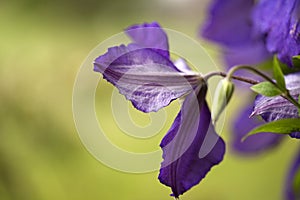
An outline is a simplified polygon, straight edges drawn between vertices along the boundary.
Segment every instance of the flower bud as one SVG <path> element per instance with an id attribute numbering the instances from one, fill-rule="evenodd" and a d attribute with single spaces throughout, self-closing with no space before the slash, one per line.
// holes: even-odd
<path id="1" fill-rule="evenodd" d="M 226 78 L 222 80 L 221 80 L 218 85 L 216 89 L 213 101 L 212 110 L 212 122 L 215 123 L 218 119 L 220 115 L 230 100 L 234 90 L 234 85 L 231 81 Z"/>

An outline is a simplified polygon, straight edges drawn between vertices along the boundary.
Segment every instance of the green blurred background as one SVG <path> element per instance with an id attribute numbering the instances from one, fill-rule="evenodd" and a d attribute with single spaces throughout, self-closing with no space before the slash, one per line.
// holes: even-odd
<path id="1" fill-rule="evenodd" d="M 131 24 L 145 22 L 158 21 L 165 27 L 180 31 L 196 39 L 197 28 L 202 21 L 207 1 L 185 0 L 148 1 L 144 0 L 109 1 L 85 0 L 74 1 L 70 0 L 22 0 L 0 1 L 0 107 L 0 200 L 82 200 L 119 199 L 130 200 L 171 199 L 169 188 L 161 185 L 157 179 L 158 172 L 143 174 L 128 174 L 111 169 L 97 161 L 83 146 L 76 131 L 72 114 L 72 91 L 77 72 L 81 64 L 90 51 L 101 42 Z M 223 162 L 212 170 L 201 183 L 183 196 L 182 200 L 229 200 L 238 199 L 251 200 L 255 199 L 272 200 L 281 199 L 285 175 L 297 147 L 295 141 L 287 140 L 273 151 L 256 157 L 243 157 L 232 154 L 229 148 Z M 158 149 L 158 145 L 163 133 L 145 145 L 141 145 L 135 150 L 146 151 L 150 149 Z M 108 132 L 112 131 L 111 139 L 122 146 L 126 144 L 126 139 L 114 137 L 119 130 L 112 126 L 110 130 L 108 125 Z M 96 94 L 111 93 L 113 87 L 103 82 L 104 86 Z M 167 129 L 179 108 L 175 105 L 170 109 L 172 114 L 165 128 Z M 143 119 L 147 122 L 147 116 L 132 110 L 131 111 L 137 121 Z M 227 143 L 231 137 L 228 130 L 224 135 Z M 103 101 L 109 102 L 110 95 L 102 95 Z M 239 104 L 239 100 L 235 99 L 231 105 Z"/>

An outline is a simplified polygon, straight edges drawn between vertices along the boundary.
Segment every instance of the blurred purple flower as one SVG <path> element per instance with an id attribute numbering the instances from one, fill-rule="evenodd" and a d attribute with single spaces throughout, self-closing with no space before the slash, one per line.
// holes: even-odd
<path id="1" fill-rule="evenodd" d="M 300 0 L 260 0 L 254 10 L 253 16 L 254 26 L 254 31 L 260 35 L 264 34 L 266 37 L 266 46 L 269 52 L 276 54 L 278 54 L 278 58 L 284 63 L 291 67 L 293 66 L 292 61 L 292 57 L 296 55 L 300 54 L 300 25 L 299 27 L 300 19 Z"/>
<path id="2" fill-rule="evenodd" d="M 121 94 L 131 101 L 135 108 L 144 112 L 149 112 L 156 111 L 166 106 L 172 101 L 181 97 L 186 96 L 180 111 L 175 120 L 171 128 L 161 142 L 161 146 L 164 160 L 161 165 L 159 180 L 164 184 L 171 187 L 173 194 L 176 198 L 201 181 L 211 168 L 222 160 L 225 152 L 225 145 L 223 141 L 215 132 L 211 122 L 210 111 L 205 100 L 207 89 L 205 80 L 197 73 L 191 71 L 183 59 L 173 62 L 170 59 L 170 55 L 168 45 L 167 35 L 156 22 L 148 24 L 134 25 L 125 30 L 126 34 L 134 41 L 127 46 L 123 45 L 109 48 L 107 53 L 96 58 L 94 62 L 94 71 L 102 73 L 104 78 L 118 88 Z"/>
<path id="3" fill-rule="evenodd" d="M 255 5 L 255 0 L 212 0 L 208 11 L 208 15 L 203 27 L 200 29 L 199 35 L 218 44 L 222 47 L 222 51 L 225 63 L 229 67 L 236 65 L 246 64 L 249 65 L 254 65 L 264 61 L 271 57 L 270 53 L 266 50 L 264 42 L 264 35 L 254 34 L 253 29 L 253 24 L 251 16 Z"/>
<path id="4" fill-rule="evenodd" d="M 299 0 L 262 0 L 258 1 L 252 0 L 213 0 L 210 6 L 207 19 L 200 33 L 203 37 L 217 43 L 222 46 L 225 63 L 230 67 L 234 65 L 246 64 L 251 65 L 257 64 L 269 58 L 271 54 L 278 54 L 279 60 L 291 67 L 293 66 L 292 61 L 292 57 L 300 54 L 300 4 Z"/>

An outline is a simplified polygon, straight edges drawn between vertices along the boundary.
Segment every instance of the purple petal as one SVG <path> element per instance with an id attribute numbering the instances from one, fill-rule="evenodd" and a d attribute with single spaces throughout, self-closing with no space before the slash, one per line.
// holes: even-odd
<path id="1" fill-rule="evenodd" d="M 281 135 L 270 133 L 261 133 L 248 137 L 245 141 L 241 142 L 242 138 L 251 130 L 256 127 L 264 123 L 263 121 L 255 117 L 250 118 L 249 115 L 250 116 L 252 110 L 252 106 L 247 106 L 238 114 L 236 119 L 234 122 L 233 132 L 232 137 L 232 144 L 233 148 L 236 152 L 241 153 L 254 154 L 258 152 L 263 152 L 263 151 L 274 147 L 278 145 L 281 140 L 282 140 L 283 136 Z"/>
<path id="2" fill-rule="evenodd" d="M 188 93 L 201 84 L 202 78 L 197 74 L 190 72 L 189 74 L 185 73 L 180 73 L 170 60 L 156 52 L 149 49 L 138 49 L 131 51 L 125 46 L 121 45 L 122 46 L 109 48 L 107 53 L 97 58 L 94 63 L 94 70 L 103 74 L 104 78 L 110 82 L 119 89 L 120 93 L 124 95 L 127 99 L 131 101 L 136 108 L 144 112 L 156 111 L 163 107 L 168 105 L 171 101 L 180 97 Z"/>
<path id="3" fill-rule="evenodd" d="M 300 25 L 299 27 L 300 19 L 300 5 L 299 0 L 261 0 L 255 9 L 253 17 L 254 22 L 256 31 L 267 36 L 266 41 L 267 49 L 273 53 L 277 53 L 280 60 L 292 67 L 292 57 L 296 55 L 300 54 Z"/>
<path id="4" fill-rule="evenodd" d="M 161 147 L 163 150 L 163 156 L 164 160 L 161 165 L 159 177 L 160 182 L 167 186 L 171 187 L 173 194 L 176 198 L 201 181 L 215 164 L 216 165 L 222 161 L 225 151 L 225 146 L 224 142 L 215 132 L 211 122 L 211 117 L 209 109 L 205 100 L 206 90 L 208 89 L 204 85 L 197 96 L 197 98 L 194 92 L 187 96 L 184 102 L 181 110 L 174 121 L 172 126 L 164 138 L 161 143 Z M 204 156 L 199 154 L 203 151 L 203 147 L 209 148 Z M 207 138 L 211 138 L 208 142 Z"/>
<path id="5" fill-rule="evenodd" d="M 286 182 L 285 187 L 285 195 L 287 200 L 296 200 L 300 199 L 300 190 L 299 186 L 300 180 L 299 178 L 300 174 L 300 151 L 298 150 L 296 157 L 296 158 L 289 171 Z"/>
<path id="6" fill-rule="evenodd" d="M 169 59 L 169 50 L 168 39 L 166 34 L 159 24 L 157 22 L 153 22 L 151 23 L 147 23 L 136 25 L 131 26 L 126 29 L 125 32 L 133 41 L 134 43 L 135 44 L 142 48 L 147 48 L 156 49 L 156 51 L 165 56 Z"/>
<path id="7" fill-rule="evenodd" d="M 266 49 L 264 42 L 264 35 L 253 34 L 253 29 L 251 16 L 255 1 L 253 0 L 214 0 L 211 5 L 209 11 L 209 15 L 201 33 L 203 37 L 219 44 L 223 47 L 223 52 L 226 64 L 230 67 L 243 64 L 251 65 L 258 64 L 265 60 L 270 58 L 270 55 Z"/>
<path id="8" fill-rule="evenodd" d="M 180 58 L 174 62 L 174 64 L 179 71 L 181 72 L 190 73 L 192 71 L 190 67 L 188 65 L 184 59 Z"/>
<path id="9" fill-rule="evenodd" d="M 281 119 L 290 118 L 299 118 L 298 111 L 297 107 L 282 97 L 281 96 L 271 97 L 267 97 L 260 95 L 259 94 L 256 98 L 253 111 L 251 115 L 260 115 L 267 122 L 269 122 Z M 300 73 L 296 73 L 285 76 L 286 85 L 287 89 L 289 89 L 291 95 L 297 100 L 300 93 Z M 299 133 L 292 133 L 291 137 L 299 138 Z"/>

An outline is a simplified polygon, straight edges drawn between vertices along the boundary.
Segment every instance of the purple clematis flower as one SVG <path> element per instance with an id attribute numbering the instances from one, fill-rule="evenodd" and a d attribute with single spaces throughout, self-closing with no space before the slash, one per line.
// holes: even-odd
<path id="1" fill-rule="evenodd" d="M 299 118 L 298 111 L 297 107 L 282 97 L 281 96 L 271 97 L 267 97 L 260 95 L 258 95 L 255 101 L 253 111 L 251 115 L 259 115 L 267 122 L 273 121 L 286 118 Z M 287 89 L 289 89 L 291 95 L 294 99 L 298 99 L 298 97 L 300 93 L 300 72 L 292 74 L 285 76 L 286 85 Z M 290 134 L 291 137 L 296 138 L 300 138 L 300 134 L 299 132 L 295 132 Z"/>
<path id="2" fill-rule="evenodd" d="M 276 53 L 281 61 L 291 67 L 293 66 L 292 61 L 292 57 L 296 55 L 300 54 L 300 1 L 298 0 L 260 0 L 257 5 L 254 11 L 253 18 L 255 30 L 259 35 L 264 34 L 266 35 L 266 46 L 269 52 Z"/>
<path id="3" fill-rule="evenodd" d="M 145 112 L 157 111 L 162 108 L 170 104 L 170 102 L 181 97 L 185 97 L 182 107 L 167 135 L 163 139 L 160 145 L 163 151 L 163 156 L 164 160 L 161 165 L 159 180 L 164 184 L 171 187 L 173 194 L 176 198 L 200 182 L 212 167 L 222 161 L 225 150 L 225 145 L 223 141 L 215 132 L 211 122 L 210 111 L 205 99 L 207 90 L 207 86 L 205 80 L 197 73 L 191 71 L 183 59 L 173 62 L 170 58 L 167 35 L 156 22 L 148 24 L 135 25 L 126 29 L 125 33 L 134 41 L 130 44 L 113 47 L 108 49 L 107 53 L 96 58 L 94 62 L 94 71 L 102 73 L 105 79 L 118 88 L 119 92 L 132 102 L 133 106 L 139 110 Z"/>

